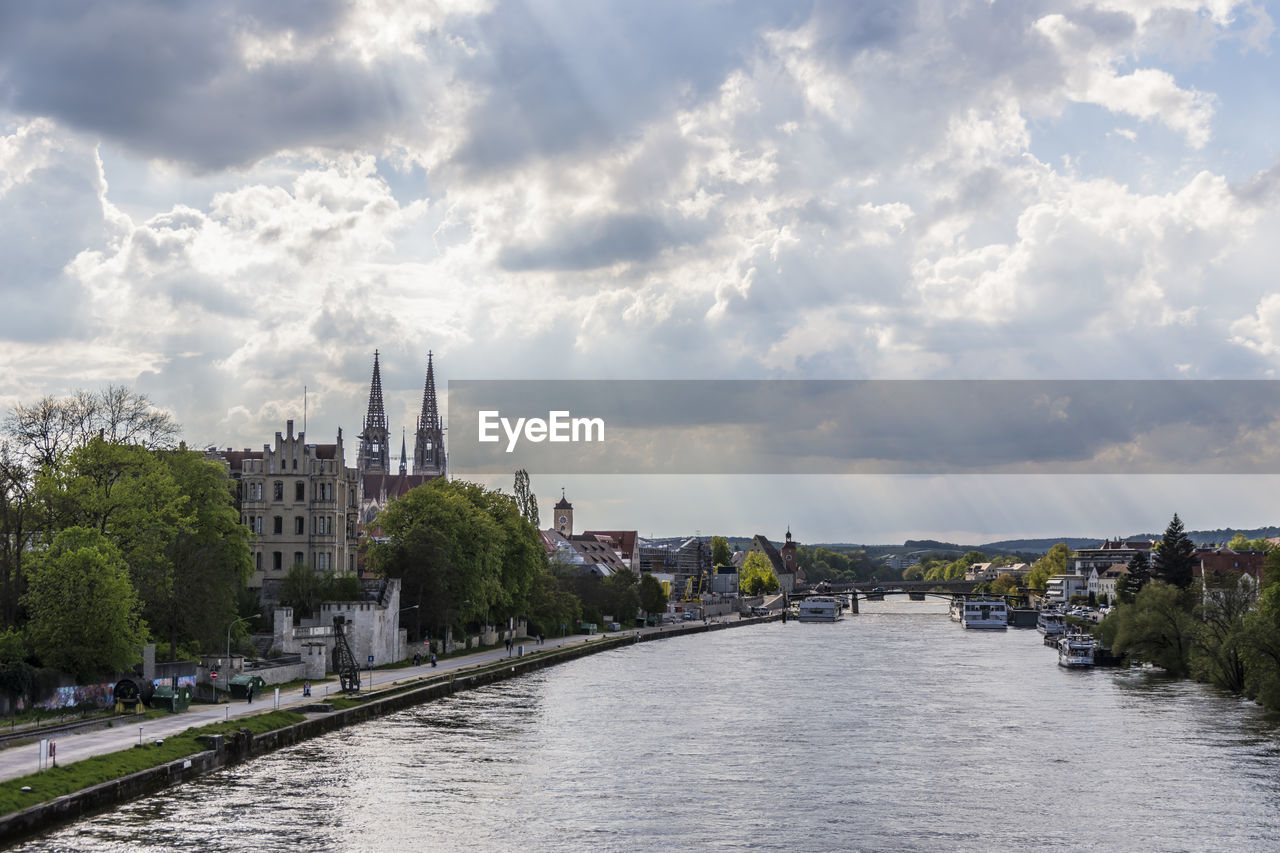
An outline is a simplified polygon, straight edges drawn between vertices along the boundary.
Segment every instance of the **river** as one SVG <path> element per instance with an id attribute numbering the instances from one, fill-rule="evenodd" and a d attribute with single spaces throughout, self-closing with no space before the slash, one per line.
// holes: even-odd
<path id="1" fill-rule="evenodd" d="M 945 603 L 892 601 L 863 604 L 863 613 L 834 624 L 770 624 L 647 643 L 599 654 L 335 733 L 74 824 L 16 849 L 73 851 L 426 850 L 532 851 L 721 849 L 764 851 L 875 850 L 1259 850 L 1280 838 L 1280 725 L 1254 705 L 1192 683 L 1169 681 L 1150 671 L 1063 670 L 1036 631 L 967 632 L 947 618 Z"/>

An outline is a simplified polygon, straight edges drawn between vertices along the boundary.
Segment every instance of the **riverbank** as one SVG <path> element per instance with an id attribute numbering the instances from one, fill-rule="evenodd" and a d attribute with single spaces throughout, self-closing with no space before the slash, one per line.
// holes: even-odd
<path id="1" fill-rule="evenodd" d="M 392 680 L 384 686 L 340 703 L 314 697 L 299 708 L 306 716 L 304 721 L 256 734 L 245 727 L 229 734 L 209 736 L 203 751 L 41 802 L 0 817 L 0 843 L 6 844 L 217 770 L 293 744 L 415 705 L 518 676 L 588 655 L 632 644 L 765 622 L 771 617 L 717 622 L 684 624 L 631 631 L 605 637 L 579 638 L 545 650 L 523 657 L 494 657 L 491 653 L 473 656 L 483 660 L 458 659 L 451 670 Z M 26 779 L 12 779 L 4 785 L 34 784 Z M 260 713 L 275 707 L 264 700 Z"/>

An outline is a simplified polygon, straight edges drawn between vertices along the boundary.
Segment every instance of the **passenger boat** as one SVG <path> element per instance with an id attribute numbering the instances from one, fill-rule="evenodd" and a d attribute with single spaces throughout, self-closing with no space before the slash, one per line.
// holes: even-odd
<path id="1" fill-rule="evenodd" d="M 1051 609 L 1040 610 L 1037 620 L 1037 630 L 1048 636 L 1056 636 L 1064 634 L 1066 630 L 1066 617 L 1062 612 Z"/>
<path id="2" fill-rule="evenodd" d="M 1089 635 L 1072 633 L 1061 637 L 1058 642 L 1059 666 L 1074 668 L 1090 667 L 1094 665 L 1094 658 L 1097 642 Z"/>
<path id="3" fill-rule="evenodd" d="M 815 596 L 802 600 L 798 603 L 797 620 L 801 622 L 832 622 L 839 621 L 843 614 L 843 604 L 839 598 L 832 596 Z"/>
<path id="4" fill-rule="evenodd" d="M 1007 630 L 1008 622 L 1007 603 L 1002 599 L 992 599 L 982 598 L 968 599 L 956 597 L 952 602 L 950 611 L 952 620 L 961 623 L 964 628 Z"/>

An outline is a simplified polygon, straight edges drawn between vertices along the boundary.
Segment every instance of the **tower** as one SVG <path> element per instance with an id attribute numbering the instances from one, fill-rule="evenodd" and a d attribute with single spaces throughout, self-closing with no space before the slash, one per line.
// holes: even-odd
<path id="1" fill-rule="evenodd" d="M 399 475 L 404 476 L 408 473 L 406 451 L 405 432 L 402 426 L 402 444 L 399 467 Z"/>
<path id="2" fill-rule="evenodd" d="M 567 538 L 572 536 L 573 524 L 573 509 L 572 504 L 568 502 L 564 495 L 564 491 L 562 488 L 562 499 L 556 503 L 554 509 L 555 529 L 560 533 Z"/>
<path id="3" fill-rule="evenodd" d="M 447 463 L 443 439 L 443 429 L 438 408 L 433 367 L 433 355 L 429 350 L 422 409 L 418 419 L 415 435 L 415 449 L 413 473 L 426 475 L 430 477 L 444 477 L 447 472 Z"/>
<path id="4" fill-rule="evenodd" d="M 363 429 L 360 435 L 360 445 L 357 457 L 357 467 L 361 474 L 368 473 L 390 473 L 389 445 L 389 430 L 384 408 L 378 351 L 376 349 L 370 392 L 368 411 L 363 422 Z"/>

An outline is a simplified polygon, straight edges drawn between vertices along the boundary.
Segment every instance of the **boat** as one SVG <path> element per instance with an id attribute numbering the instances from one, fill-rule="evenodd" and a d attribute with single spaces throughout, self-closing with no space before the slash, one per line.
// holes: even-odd
<path id="1" fill-rule="evenodd" d="M 961 623 L 964 628 L 1004 630 L 1008 628 L 1008 615 L 1006 601 L 998 598 L 975 598 L 967 599 L 959 597 L 953 599 L 950 610 L 952 620 Z"/>
<path id="2" fill-rule="evenodd" d="M 839 621 L 843 614 L 843 605 L 839 598 L 832 596 L 812 596 L 799 602 L 796 619 L 800 622 L 832 622 Z"/>
<path id="3" fill-rule="evenodd" d="M 876 587 L 865 594 L 865 600 L 870 601 L 883 601 L 885 596 L 885 589 L 882 587 Z"/>
<path id="4" fill-rule="evenodd" d="M 1039 612 L 1036 626 L 1038 631 L 1047 636 L 1060 636 L 1066 632 L 1066 617 L 1062 612 L 1051 609 L 1046 609 Z"/>
<path id="5" fill-rule="evenodd" d="M 1093 667 L 1097 643 L 1091 635 L 1073 633 L 1065 635 L 1058 640 L 1059 665 L 1068 668 L 1074 668 Z"/>

